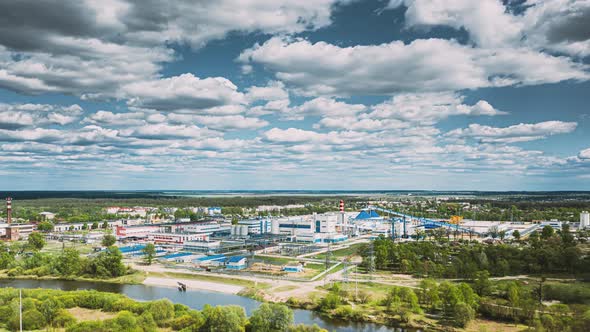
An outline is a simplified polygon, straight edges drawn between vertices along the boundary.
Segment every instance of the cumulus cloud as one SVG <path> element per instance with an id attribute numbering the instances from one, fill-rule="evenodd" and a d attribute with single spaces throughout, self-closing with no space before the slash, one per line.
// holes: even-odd
<path id="1" fill-rule="evenodd" d="M 143 124 L 146 114 L 142 112 L 132 112 L 114 113 L 109 111 L 99 110 L 98 112 L 91 114 L 84 119 L 83 122 L 92 124 L 112 126 L 137 126 Z"/>
<path id="2" fill-rule="evenodd" d="M 83 111 L 81 107 L 76 104 L 69 106 L 64 106 L 44 104 L 10 104 L 0 103 L 0 129 L 14 130 L 27 127 L 53 125 L 65 125 L 74 122 L 79 118 Z"/>
<path id="3" fill-rule="evenodd" d="M 529 141 L 541 139 L 558 134 L 564 134 L 573 132 L 577 126 L 576 122 L 547 121 L 533 124 L 519 124 L 501 128 L 476 124 L 471 124 L 466 128 L 453 130 L 445 134 L 450 137 L 471 138 L 479 139 L 481 142 L 492 143 L 511 143 Z"/>
<path id="4" fill-rule="evenodd" d="M 285 0 L 269 2 L 261 0 L 251 1 L 180 1 L 165 4 L 158 1 L 113 0 L 103 1 L 99 5 L 93 1 L 68 1 L 57 6 L 49 1 L 24 1 L 0 3 L 0 12 L 12 14 L 0 23 L 0 87 L 23 93 L 34 94 L 49 92 L 58 92 L 79 95 L 87 99 L 118 97 L 119 88 L 128 83 L 157 78 L 163 62 L 171 62 L 174 58 L 174 52 L 168 47 L 169 43 L 187 44 L 195 48 L 201 47 L 211 40 L 223 38 L 230 32 L 295 33 L 319 28 L 329 25 L 332 8 L 341 2 L 336 0 L 323 0 L 306 3 L 293 2 Z"/>
<path id="5" fill-rule="evenodd" d="M 373 106 L 373 112 L 367 115 L 368 118 L 376 118 L 385 119 L 390 118 L 412 122 L 419 122 L 423 124 L 433 124 L 451 116 L 465 115 L 466 116 L 494 116 L 508 114 L 496 109 L 485 100 L 481 100 L 473 105 L 469 105 L 463 104 L 464 97 L 455 93 L 408 93 L 396 95 L 389 100 Z"/>
<path id="6" fill-rule="evenodd" d="M 586 71 L 587 66 L 576 63 L 565 57 L 553 56 L 522 48 L 504 48 L 495 50 L 475 48 L 460 44 L 453 40 L 437 39 L 416 40 L 408 44 L 399 41 L 378 45 L 342 47 L 324 42 L 312 43 L 306 40 L 274 37 L 261 45 L 257 45 L 241 53 L 238 60 L 245 63 L 255 62 L 263 65 L 270 70 L 276 72 L 276 77 L 290 85 L 300 94 L 312 96 L 323 95 L 336 95 L 345 96 L 358 94 L 375 95 L 422 91 L 426 92 L 459 90 L 495 86 L 529 85 L 560 82 L 566 80 L 587 80 L 590 76 Z"/>
<path id="7" fill-rule="evenodd" d="M 248 101 L 253 102 L 262 100 L 263 101 L 270 101 L 288 99 L 289 95 L 285 88 L 284 84 L 279 81 L 271 81 L 265 86 L 255 86 L 247 88 L 246 97 Z"/>
<path id="8" fill-rule="evenodd" d="M 150 81 L 145 81 L 127 84 L 124 88 L 125 92 L 129 97 L 128 104 L 134 107 L 166 111 L 183 110 L 181 109 L 194 110 L 208 109 L 226 105 L 245 103 L 245 98 L 243 94 L 237 91 L 237 87 L 230 81 L 221 77 L 207 78 L 201 79 L 189 73 L 178 76 Z"/>
<path id="9" fill-rule="evenodd" d="M 523 44 L 539 50 L 549 50 L 579 56 L 586 56 L 590 54 L 590 30 L 587 23 L 590 18 L 590 5 L 589 1 L 563 0 L 529 0 L 518 5 L 497 0 L 486 0 L 474 1 L 464 0 L 454 1 L 432 0 L 390 0 L 387 8 L 407 7 L 405 14 L 405 23 L 410 27 L 416 27 L 444 25 L 459 29 L 463 28 L 469 33 L 471 38 L 479 47 L 514 47 Z M 512 7 L 521 5 L 518 9 Z"/>
<path id="10" fill-rule="evenodd" d="M 119 134 L 124 137 L 130 137 L 143 139 L 158 140 L 180 139 L 185 138 L 198 138 L 218 135 L 218 134 L 210 130 L 198 127 L 193 125 L 190 126 L 184 125 L 152 124 L 154 125 L 147 125 L 139 127 L 134 127 L 123 129 Z"/>
<path id="11" fill-rule="evenodd" d="M 405 13 L 406 26 L 424 26 L 447 25 L 457 29 L 464 28 L 472 35 L 472 39 L 480 46 L 489 47 L 503 46 L 507 43 L 517 42 L 520 38 L 522 23 L 515 17 L 508 12 L 500 0 L 481 0 L 477 1 L 463 0 L 456 1 L 434 0 L 390 0 L 387 8 L 396 8 L 402 5 L 408 8 Z"/>
<path id="12" fill-rule="evenodd" d="M 590 160 L 590 148 L 587 149 L 583 150 L 578 154 L 578 156 L 579 158 L 585 160 Z"/>

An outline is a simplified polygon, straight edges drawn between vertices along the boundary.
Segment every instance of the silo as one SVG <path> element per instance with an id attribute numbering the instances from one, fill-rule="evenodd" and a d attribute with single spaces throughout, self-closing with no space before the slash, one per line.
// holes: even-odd
<path id="1" fill-rule="evenodd" d="M 241 225 L 243 226 L 239 226 L 241 227 L 240 236 L 245 237 L 248 235 L 248 225 Z"/>
<path id="2" fill-rule="evenodd" d="M 275 235 L 279 235 L 280 234 L 279 221 L 278 219 L 273 219 L 271 223 L 271 234 Z"/>

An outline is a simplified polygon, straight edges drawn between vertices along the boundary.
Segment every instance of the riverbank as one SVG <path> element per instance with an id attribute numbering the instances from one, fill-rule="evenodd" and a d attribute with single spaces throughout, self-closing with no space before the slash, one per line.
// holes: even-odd
<path id="1" fill-rule="evenodd" d="M 157 286 L 177 288 L 178 286 L 178 281 L 186 285 L 188 289 L 192 290 L 195 289 L 201 290 L 218 292 L 232 294 L 236 295 L 240 293 L 244 288 L 244 287 L 222 283 L 218 283 L 199 280 L 184 279 L 180 278 L 158 277 L 154 277 L 148 276 L 142 283 L 149 286 Z"/>

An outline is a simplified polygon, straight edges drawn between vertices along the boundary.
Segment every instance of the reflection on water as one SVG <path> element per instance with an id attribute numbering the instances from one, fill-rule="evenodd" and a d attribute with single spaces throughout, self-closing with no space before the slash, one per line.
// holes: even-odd
<path id="1" fill-rule="evenodd" d="M 137 300 L 146 301 L 167 298 L 176 303 L 180 303 L 199 310 L 203 308 L 205 304 L 216 305 L 238 305 L 244 307 L 248 315 L 261 303 L 245 297 L 234 295 L 214 292 L 198 291 L 179 292 L 174 288 L 158 287 L 142 285 L 130 285 L 82 281 L 44 280 L 0 280 L 0 287 L 27 288 L 38 288 L 59 289 L 68 291 L 73 290 L 94 290 L 106 292 L 120 293 Z M 322 317 L 311 311 L 305 310 L 294 310 L 294 317 L 297 324 L 301 323 L 310 325 L 315 324 L 330 331 L 351 332 L 355 331 L 366 332 L 398 332 L 404 330 L 371 324 L 346 322 L 338 321 Z"/>

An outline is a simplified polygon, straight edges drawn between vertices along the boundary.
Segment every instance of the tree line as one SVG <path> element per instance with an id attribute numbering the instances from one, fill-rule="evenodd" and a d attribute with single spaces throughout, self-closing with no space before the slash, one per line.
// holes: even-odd
<path id="1" fill-rule="evenodd" d="M 569 231 L 566 225 L 564 230 L 559 232 L 554 232 L 550 227 L 545 229 L 540 233 L 535 232 L 525 241 L 520 241 L 515 244 L 496 244 L 492 245 L 467 241 L 451 242 L 444 238 L 439 238 L 439 242 L 425 241 L 419 241 L 398 243 L 389 238 L 379 237 L 370 245 L 368 244 L 360 248 L 359 252 L 363 258 L 363 266 L 368 268 L 372 266 L 380 270 L 386 270 L 411 274 L 422 277 L 447 278 L 459 278 L 472 279 L 478 271 L 487 270 L 494 276 L 501 276 L 523 274 L 556 273 L 566 273 L 583 276 L 590 272 L 590 258 L 583 253 L 578 245 L 579 241 Z"/>
<path id="2" fill-rule="evenodd" d="M 44 236 L 36 231 L 29 235 L 27 242 L 16 242 L 9 244 L 0 241 L 0 269 L 7 270 L 8 276 L 31 275 L 40 277 L 45 276 L 74 277 L 83 276 L 91 278 L 113 278 L 125 275 L 129 271 L 122 261 L 123 256 L 112 240 L 113 236 L 105 236 L 103 242 L 110 245 L 105 249 L 88 257 L 81 255 L 79 251 L 73 248 L 65 248 L 59 253 L 40 252 L 45 244 Z"/>

